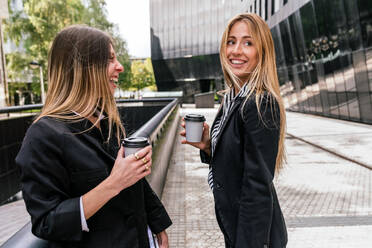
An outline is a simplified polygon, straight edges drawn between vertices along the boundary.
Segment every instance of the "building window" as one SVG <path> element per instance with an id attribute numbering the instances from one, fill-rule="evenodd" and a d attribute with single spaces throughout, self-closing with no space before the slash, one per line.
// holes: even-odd
<path id="1" fill-rule="evenodd" d="M 254 3 L 254 13 L 257 13 L 257 0 L 255 0 Z"/>
<path id="2" fill-rule="evenodd" d="M 284 0 L 283 3 L 283 5 L 287 4 L 288 0 Z"/>
<path id="3" fill-rule="evenodd" d="M 271 15 L 274 15 L 279 9 L 279 0 L 272 0 L 271 9 Z"/>
<path id="4" fill-rule="evenodd" d="M 252 5 L 250 5 L 250 13 L 252 13 Z"/>
<path id="5" fill-rule="evenodd" d="M 262 18 L 262 4 L 261 0 L 259 0 L 259 14 Z"/>
<path id="6" fill-rule="evenodd" d="M 265 0 L 264 5 L 265 3 L 264 10 L 264 19 L 267 20 L 268 20 L 268 0 Z"/>

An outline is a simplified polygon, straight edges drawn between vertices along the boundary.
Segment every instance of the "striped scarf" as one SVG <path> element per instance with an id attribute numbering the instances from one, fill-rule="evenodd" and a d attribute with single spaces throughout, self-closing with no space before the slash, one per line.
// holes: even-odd
<path id="1" fill-rule="evenodd" d="M 240 89 L 239 93 L 235 96 L 235 92 L 233 88 L 224 96 L 223 108 L 222 111 L 223 111 L 222 116 L 217 119 L 216 120 L 212 130 L 211 131 L 211 157 L 215 156 L 214 155 L 217 138 L 220 132 L 223 125 L 226 121 L 229 113 L 234 105 L 236 99 L 240 97 L 244 98 L 248 95 L 250 88 L 248 84 L 244 84 L 244 86 Z M 213 177 L 212 168 L 210 165 L 209 169 L 208 178 L 208 183 L 213 192 Z"/>

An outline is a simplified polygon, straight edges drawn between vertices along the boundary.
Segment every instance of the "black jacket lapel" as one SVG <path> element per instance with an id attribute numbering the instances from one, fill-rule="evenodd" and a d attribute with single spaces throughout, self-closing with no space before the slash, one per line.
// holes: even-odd
<path id="1" fill-rule="evenodd" d="M 98 129 L 94 127 L 88 131 L 85 131 L 91 127 L 91 123 L 87 120 L 82 120 L 84 121 L 73 122 L 69 123 L 70 128 L 74 136 L 75 135 L 80 135 L 92 145 L 96 150 L 96 151 L 100 153 L 110 161 L 114 162 L 116 158 L 103 148 L 103 145 L 98 141 L 101 140 L 103 141 Z"/>
<path id="2" fill-rule="evenodd" d="M 238 107 L 239 108 L 241 106 L 242 100 L 245 98 L 242 98 L 238 97 L 235 101 L 226 118 L 226 119 L 223 124 L 216 138 L 216 143 L 214 151 L 214 154 L 216 150 L 221 136 L 224 131 L 225 128 L 227 124 Z M 222 107 L 221 109 L 217 116 L 220 115 L 222 115 Z M 216 118 L 215 121 L 217 118 L 216 116 Z M 214 126 L 214 123 L 213 124 Z"/>

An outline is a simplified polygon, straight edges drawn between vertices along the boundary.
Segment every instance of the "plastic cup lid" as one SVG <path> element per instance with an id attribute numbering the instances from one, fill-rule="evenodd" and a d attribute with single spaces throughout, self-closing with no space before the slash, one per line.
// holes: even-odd
<path id="1" fill-rule="evenodd" d="M 187 114 L 184 118 L 185 121 L 201 122 L 204 122 L 206 120 L 204 116 L 199 114 Z"/>
<path id="2" fill-rule="evenodd" d="M 144 137 L 129 137 L 131 138 L 126 138 L 122 141 L 122 145 L 125 147 L 134 148 L 139 148 L 148 146 L 149 144 L 148 138 Z"/>

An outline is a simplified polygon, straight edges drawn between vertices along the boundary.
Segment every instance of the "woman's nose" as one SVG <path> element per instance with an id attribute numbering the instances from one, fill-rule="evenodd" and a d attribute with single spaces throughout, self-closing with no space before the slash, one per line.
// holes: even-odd
<path id="1" fill-rule="evenodd" d="M 234 53 L 232 54 L 240 54 L 241 52 L 241 47 L 240 43 L 236 43 L 234 47 L 233 48 L 232 52 Z"/>
<path id="2" fill-rule="evenodd" d="M 116 69 L 117 71 L 122 72 L 124 71 L 124 67 L 119 63 L 121 62 L 117 62 Z"/>

